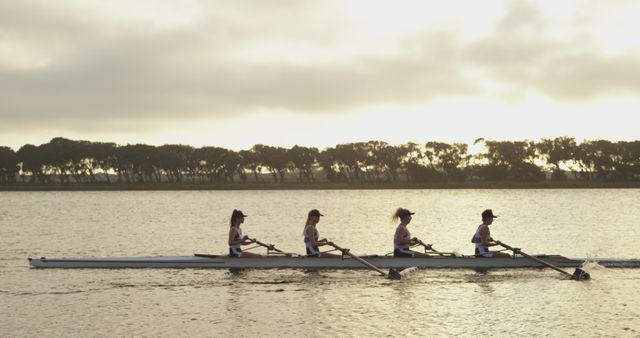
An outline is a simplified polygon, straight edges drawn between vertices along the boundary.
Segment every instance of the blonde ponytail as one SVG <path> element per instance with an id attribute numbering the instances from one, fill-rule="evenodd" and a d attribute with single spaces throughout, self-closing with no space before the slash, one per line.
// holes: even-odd
<path id="1" fill-rule="evenodd" d="M 399 207 L 394 213 L 391 218 L 392 223 L 393 222 L 396 222 L 400 220 L 400 215 L 404 210 L 403 208 Z"/>
<path id="2" fill-rule="evenodd" d="M 407 209 L 402 208 L 398 208 L 395 212 L 392 217 L 392 222 L 397 222 L 398 220 L 403 221 L 407 217 L 409 217 L 414 214 L 414 213 Z"/>

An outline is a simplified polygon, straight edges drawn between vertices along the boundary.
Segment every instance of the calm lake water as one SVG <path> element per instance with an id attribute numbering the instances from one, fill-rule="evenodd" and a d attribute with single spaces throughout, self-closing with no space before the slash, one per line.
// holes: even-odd
<path id="1" fill-rule="evenodd" d="M 399 205 L 416 211 L 409 230 L 439 250 L 471 254 L 474 250 L 469 240 L 479 222 L 482 209 L 491 208 L 500 216 L 492 226 L 492 237 L 521 248 L 528 253 L 554 253 L 572 257 L 605 258 L 640 258 L 640 189 L 600 190 L 429 190 L 94 192 L 1 192 L 0 200 L 0 337 L 202 336 L 207 337 L 235 336 L 465 336 L 640 337 L 640 269 L 606 269 L 591 263 L 587 268 L 593 279 L 585 282 L 568 281 L 557 271 L 532 269 L 499 270 L 480 273 L 470 270 L 418 270 L 407 273 L 401 281 L 389 281 L 367 270 L 306 272 L 297 270 L 250 270 L 236 275 L 226 271 L 186 269 L 98 270 L 29 269 L 26 257 L 130 256 L 147 255 L 190 255 L 195 252 L 220 254 L 227 252 L 226 241 L 230 211 L 237 207 L 249 215 L 243 227 L 245 234 L 275 244 L 284 251 L 304 252 L 301 234 L 308 209 L 319 208 L 325 215 L 318 226 L 322 237 L 327 237 L 358 254 L 385 254 L 391 250 L 394 227 L 389 217 Z"/>

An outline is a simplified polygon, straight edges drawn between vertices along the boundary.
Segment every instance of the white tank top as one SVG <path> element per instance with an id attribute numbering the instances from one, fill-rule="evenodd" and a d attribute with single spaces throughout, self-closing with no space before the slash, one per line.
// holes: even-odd
<path id="1" fill-rule="evenodd" d="M 395 238 L 396 238 L 395 234 L 396 234 L 403 229 L 406 231 L 404 237 L 403 235 L 403 239 L 407 240 L 411 239 L 411 235 L 408 229 L 404 225 L 400 224 L 396 227 L 396 231 L 394 235 L 394 250 L 399 249 L 410 249 L 410 248 L 409 244 L 398 245 L 396 242 Z"/>
<path id="2" fill-rule="evenodd" d="M 482 244 L 481 230 L 488 226 L 483 223 L 484 224 L 479 225 L 474 236 L 474 241 L 476 248 L 478 248 L 482 252 L 485 248 Z M 491 241 L 493 240 L 490 235 L 490 231 L 487 227 L 488 233 L 488 240 Z"/>
<path id="3" fill-rule="evenodd" d="M 235 228 L 236 230 L 236 235 L 234 238 L 234 240 L 238 240 L 243 238 L 242 230 L 239 228 Z M 237 244 L 228 246 L 230 247 L 230 249 L 234 250 L 234 252 L 241 248 L 241 244 L 239 243 Z"/>
<path id="4" fill-rule="evenodd" d="M 310 236 L 309 238 L 308 233 L 310 228 L 312 231 L 314 241 L 318 241 L 319 237 L 319 233 L 315 226 L 316 225 L 307 225 L 305 226 L 304 235 L 304 241 L 306 249 L 307 255 L 315 255 L 320 253 L 318 249 L 318 247 L 314 247 L 311 242 L 312 242 Z"/>

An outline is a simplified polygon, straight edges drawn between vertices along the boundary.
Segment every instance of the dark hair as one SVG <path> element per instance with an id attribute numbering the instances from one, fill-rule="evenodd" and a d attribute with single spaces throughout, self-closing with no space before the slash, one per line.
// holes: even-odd
<path id="1" fill-rule="evenodd" d="M 482 217 L 482 221 L 485 221 L 486 219 L 493 218 L 497 218 L 498 216 L 493 214 L 492 210 L 491 209 L 487 209 L 483 211 L 481 215 Z"/>
<path id="2" fill-rule="evenodd" d="M 242 217 L 246 217 L 248 215 L 243 214 L 243 212 L 239 210 L 235 209 L 234 209 L 231 216 L 230 223 L 230 227 L 233 227 L 235 220 Z"/>
<path id="3" fill-rule="evenodd" d="M 307 224 L 311 217 L 318 217 L 323 216 L 318 209 L 313 209 L 308 212 Z"/>
<path id="4" fill-rule="evenodd" d="M 308 225 L 311 218 L 312 217 L 318 217 L 323 216 L 319 211 L 318 209 L 313 209 L 309 211 L 308 216 L 306 223 Z"/>

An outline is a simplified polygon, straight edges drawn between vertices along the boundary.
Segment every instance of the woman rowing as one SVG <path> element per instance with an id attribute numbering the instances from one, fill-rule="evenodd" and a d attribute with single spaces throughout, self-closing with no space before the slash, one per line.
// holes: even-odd
<path id="1" fill-rule="evenodd" d="M 411 250 L 410 251 L 410 246 L 419 244 L 418 238 L 414 237 L 412 238 L 407 226 L 411 221 L 412 215 L 416 214 L 406 209 L 398 208 L 392 217 L 392 220 L 401 222 L 396 229 L 394 237 L 394 257 L 427 257 L 429 255 Z"/>
<path id="2" fill-rule="evenodd" d="M 319 239 L 319 233 L 316 226 L 319 221 L 321 216 L 324 216 L 317 209 L 313 209 L 309 211 L 307 221 L 303 233 L 304 237 L 304 241 L 306 249 L 306 253 L 308 257 L 337 257 L 337 255 L 319 251 L 320 246 L 328 245 L 332 244 L 326 239 Z"/>
<path id="3" fill-rule="evenodd" d="M 249 239 L 249 237 L 245 235 L 243 236 L 240 226 L 244 221 L 245 217 L 248 217 L 242 211 L 234 209 L 231 216 L 229 234 L 228 238 L 229 252 L 229 257 L 261 257 L 261 255 L 245 251 L 243 252 L 241 248 L 242 245 L 248 245 L 253 243 L 253 240 Z"/>
<path id="4" fill-rule="evenodd" d="M 510 257 L 510 255 L 506 253 L 495 251 L 490 251 L 488 247 L 499 245 L 498 243 L 494 241 L 490 234 L 489 224 L 491 226 L 493 219 L 499 217 L 496 215 L 494 215 L 491 209 L 486 209 L 481 213 L 482 219 L 482 224 L 479 225 L 473 237 L 471 242 L 475 244 L 475 255 L 478 257 Z"/>

